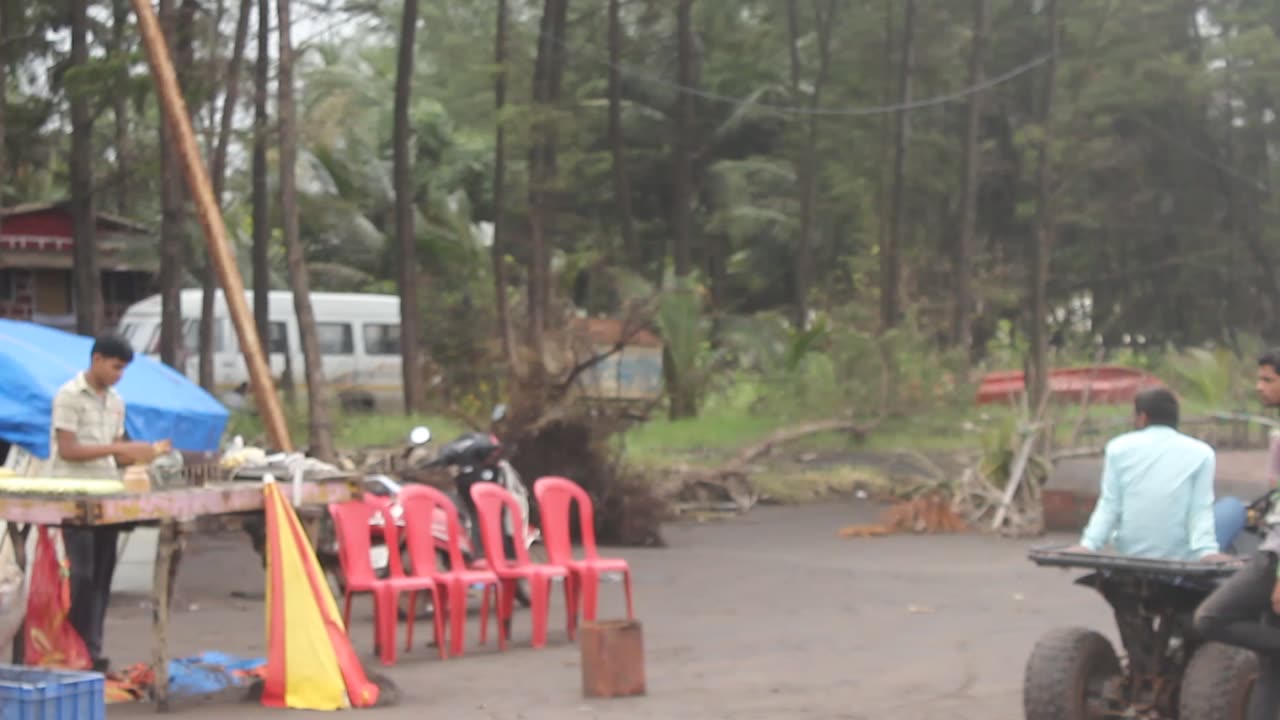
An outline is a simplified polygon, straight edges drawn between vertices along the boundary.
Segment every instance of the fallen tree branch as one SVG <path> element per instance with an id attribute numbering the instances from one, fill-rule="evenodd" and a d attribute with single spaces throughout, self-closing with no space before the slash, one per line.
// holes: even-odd
<path id="1" fill-rule="evenodd" d="M 1065 449 L 1056 451 L 1051 454 L 1050 459 L 1055 462 L 1063 460 L 1094 457 L 1102 455 L 1104 451 L 1103 445 L 1094 447 L 1078 447 Z"/>
<path id="2" fill-rule="evenodd" d="M 870 421 L 858 422 L 843 417 L 805 423 L 777 430 L 764 438 L 742 449 L 730 460 L 710 473 L 721 476 L 742 473 L 747 465 L 776 446 L 786 444 L 807 436 L 827 432 L 847 432 L 853 434 L 859 440 L 865 439 L 867 433 L 880 423 L 879 418 Z"/>
<path id="3" fill-rule="evenodd" d="M 757 501 L 759 496 L 747 478 L 747 466 L 777 446 L 787 444 L 804 437 L 825 432 L 847 432 L 860 441 L 881 424 L 888 414 L 889 390 L 891 375 L 889 358 L 883 342 L 876 342 L 876 349 L 880 363 L 881 379 L 877 413 L 873 418 L 859 421 L 848 417 L 833 418 L 807 422 L 779 429 L 764 438 L 744 447 L 729 460 L 716 468 L 699 471 L 688 469 L 678 475 L 674 487 L 670 487 L 668 497 L 676 496 L 688 488 L 700 485 L 718 487 L 730 495 L 745 511 Z"/>

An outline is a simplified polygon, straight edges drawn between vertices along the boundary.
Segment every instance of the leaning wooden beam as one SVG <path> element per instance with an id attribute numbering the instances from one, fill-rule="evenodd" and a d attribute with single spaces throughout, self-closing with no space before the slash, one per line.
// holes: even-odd
<path id="1" fill-rule="evenodd" d="M 276 449 L 290 453 L 294 449 L 252 314 L 244 297 L 244 286 L 235 262 L 218 202 L 213 193 L 212 185 L 198 148 L 188 111 L 177 81 L 167 44 L 149 0 L 132 0 L 165 120 L 169 126 L 184 168 L 186 180 L 205 234 L 210 258 L 213 262 L 249 372 L 258 410 L 263 417 L 269 439 Z"/>
<path id="2" fill-rule="evenodd" d="M 1036 442 L 1040 428 L 1039 423 L 1033 423 L 1029 428 L 1027 434 L 1014 458 L 1004 492 L 991 526 L 992 530 L 999 531 L 1003 525 L 1007 515 L 1022 481 L 1031 457 L 1033 448 Z"/>

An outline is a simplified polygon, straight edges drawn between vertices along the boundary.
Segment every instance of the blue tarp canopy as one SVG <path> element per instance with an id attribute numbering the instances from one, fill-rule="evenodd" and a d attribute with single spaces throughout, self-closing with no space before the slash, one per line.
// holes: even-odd
<path id="1" fill-rule="evenodd" d="M 52 400 L 59 388 L 89 365 L 93 339 L 28 322 L 0 319 L 0 439 L 22 447 L 40 458 L 48 458 Z M 210 451 L 218 449 L 229 415 L 227 409 L 215 398 L 177 371 L 147 356 L 136 354 L 117 387 L 126 404 L 125 430 L 131 439 L 146 441 L 171 439 L 176 449 L 188 451 Z"/>

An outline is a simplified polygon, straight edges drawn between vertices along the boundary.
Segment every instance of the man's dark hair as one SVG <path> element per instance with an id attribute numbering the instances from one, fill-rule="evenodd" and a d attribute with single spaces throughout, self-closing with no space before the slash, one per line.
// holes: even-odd
<path id="1" fill-rule="evenodd" d="M 1280 375 L 1280 349 L 1270 349 L 1260 354 L 1257 360 L 1258 367 L 1267 366 L 1271 367 L 1274 372 Z"/>
<path id="2" fill-rule="evenodd" d="M 103 334 L 96 339 L 91 351 L 91 355 L 100 355 L 105 358 L 120 360 L 126 363 L 131 363 L 134 356 L 133 348 L 127 340 L 115 334 Z"/>
<path id="3" fill-rule="evenodd" d="M 1179 417 L 1179 404 L 1177 398 L 1170 390 L 1163 388 L 1152 388 L 1138 393 L 1135 397 L 1134 405 L 1136 413 L 1145 414 L 1149 425 L 1163 425 L 1173 428 L 1177 428 Z"/>

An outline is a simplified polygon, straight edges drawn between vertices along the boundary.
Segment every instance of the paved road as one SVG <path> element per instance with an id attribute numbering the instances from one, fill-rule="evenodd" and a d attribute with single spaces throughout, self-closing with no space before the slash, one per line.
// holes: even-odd
<path id="1" fill-rule="evenodd" d="M 1036 637 L 1052 625 L 1083 624 L 1111 632 L 1106 605 L 1089 591 L 1072 586 L 1069 573 L 1037 568 L 1023 558 L 1031 542 L 972 535 L 845 540 L 835 537 L 838 527 L 874 516 L 875 508 L 862 503 L 842 502 L 812 506 L 758 509 L 745 517 L 718 523 L 673 525 L 666 530 L 670 548 L 624 551 L 637 575 L 637 603 L 645 634 L 649 695 L 635 699 L 585 703 L 581 697 L 578 652 L 563 636 L 563 616 L 553 609 L 551 647 L 538 651 L 528 648 L 528 615 L 517 615 L 515 646 L 505 653 L 473 647 L 464 658 L 440 662 L 429 648 L 416 649 L 389 672 L 405 693 L 400 707 L 369 711 L 388 720 L 423 716 L 502 719 L 625 718 L 803 718 L 983 720 L 1020 717 L 1021 668 Z M 180 585 L 174 639 L 179 653 L 208 649 L 262 655 L 262 604 L 229 599 L 228 590 L 261 588 L 261 571 L 247 545 L 233 536 L 200 542 L 185 565 Z M 112 657 L 125 662 L 148 656 L 147 611 L 128 594 L 119 596 L 109 621 L 108 640 Z M 190 717 L 230 717 L 247 712 L 245 706 L 222 703 L 185 710 Z M 353 632 L 358 651 L 372 649 L 368 606 L 360 606 Z M 618 614 L 620 591 L 616 585 L 605 588 L 605 615 Z M 144 709 L 112 707 L 112 717 L 134 716 Z"/>

